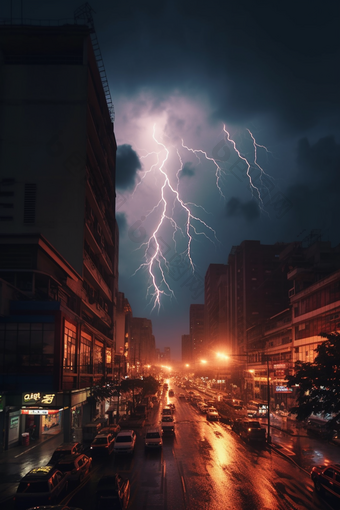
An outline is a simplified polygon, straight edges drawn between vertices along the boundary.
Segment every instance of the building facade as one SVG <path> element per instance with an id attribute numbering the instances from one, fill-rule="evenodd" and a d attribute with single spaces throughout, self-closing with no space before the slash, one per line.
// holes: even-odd
<path id="1" fill-rule="evenodd" d="M 21 433 L 34 427 L 37 435 L 48 433 L 52 427 L 60 427 L 66 441 L 87 422 L 104 411 L 90 405 L 91 386 L 113 379 L 113 364 L 115 352 L 115 310 L 117 294 L 118 241 L 115 219 L 115 171 L 116 143 L 112 122 L 88 27 L 76 25 L 54 26 L 21 26 L 1 26 L 0 41 L 2 58 L 0 64 L 0 135 L 2 142 L 0 157 L 0 267 L 2 312 L 0 317 L 1 367 L 0 388 L 5 400 L 5 413 L 1 413 L 5 432 L 2 440 L 5 448 L 18 443 Z M 17 426 L 13 430 L 10 419 L 13 412 L 19 415 Z M 11 296 L 20 293 L 19 299 Z"/>

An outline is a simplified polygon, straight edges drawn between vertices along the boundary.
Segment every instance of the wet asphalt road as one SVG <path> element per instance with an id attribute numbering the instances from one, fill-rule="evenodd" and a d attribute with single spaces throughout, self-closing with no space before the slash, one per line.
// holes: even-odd
<path id="1" fill-rule="evenodd" d="M 138 437 L 135 453 L 131 456 L 95 460 L 90 477 L 65 498 L 64 502 L 79 507 L 84 510 L 93 510 L 97 482 L 101 476 L 117 471 L 131 481 L 131 498 L 129 510 L 297 510 L 337 509 L 336 504 L 329 499 L 321 500 L 314 492 L 309 473 L 310 464 L 321 463 L 325 455 L 310 447 L 310 438 L 293 438 L 272 428 L 272 440 L 286 456 L 303 463 L 306 472 L 271 449 L 251 446 L 245 443 L 225 424 L 208 422 L 205 416 L 188 402 L 176 397 L 181 390 L 175 388 L 175 398 L 164 396 L 159 408 L 154 408 L 149 414 L 147 426 L 158 424 L 160 410 L 169 400 L 175 403 L 176 435 L 164 437 L 163 451 L 144 452 L 143 429 L 136 430 Z M 43 448 L 30 450 L 13 460 L 4 474 L 7 483 L 0 485 L 0 499 L 14 492 L 21 477 L 33 467 L 47 463 L 53 451 L 60 442 L 60 437 L 49 441 Z M 9 499 L 1 505 L 1 510 L 11 510 L 15 506 Z M 294 442 L 300 442 L 300 459 L 296 458 Z M 337 452 L 337 447 L 331 446 L 332 453 Z"/>

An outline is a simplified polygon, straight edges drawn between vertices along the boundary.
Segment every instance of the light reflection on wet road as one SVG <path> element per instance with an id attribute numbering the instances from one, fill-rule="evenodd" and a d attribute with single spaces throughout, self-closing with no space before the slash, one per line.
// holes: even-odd
<path id="1" fill-rule="evenodd" d="M 90 479 L 76 493 L 73 499 L 68 496 L 67 501 L 69 505 L 77 506 L 85 510 L 93 510 L 95 490 L 99 477 L 117 471 L 131 481 L 131 501 L 128 510 L 327 510 L 331 507 L 315 495 L 309 475 L 266 447 L 254 447 L 243 442 L 226 424 L 206 421 L 206 417 L 187 401 L 175 398 L 169 399 L 175 403 L 176 436 L 164 436 L 163 451 L 144 452 L 143 429 L 136 429 L 138 436 L 136 451 L 132 457 L 111 457 L 105 461 L 96 461 Z M 9 463 L 7 475 L 13 474 L 12 482 L 16 482 L 33 467 L 47 463 L 54 449 L 61 440 L 57 438 L 50 441 L 40 450 L 33 448 Z M 273 430 L 273 436 L 288 453 L 293 441 L 300 440 L 302 456 L 309 438 L 291 438 Z M 148 425 L 159 425 L 159 414 L 168 397 L 164 397 L 160 407 L 151 411 Z M 316 452 L 310 458 L 315 458 Z"/>

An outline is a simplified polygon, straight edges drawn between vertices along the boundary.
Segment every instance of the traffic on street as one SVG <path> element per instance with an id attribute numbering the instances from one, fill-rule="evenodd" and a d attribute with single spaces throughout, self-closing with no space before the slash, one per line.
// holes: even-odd
<path id="1" fill-rule="evenodd" d="M 164 389 L 157 404 L 148 410 L 148 415 L 142 426 L 134 431 L 122 429 L 113 439 L 102 434 L 98 436 L 103 448 L 95 450 L 87 443 L 80 453 L 78 445 L 73 453 L 67 452 L 67 463 L 76 458 L 88 466 L 77 474 L 73 465 L 72 471 L 74 483 L 65 471 L 60 476 L 61 489 L 54 502 L 82 510 L 98 510 L 106 508 L 127 508 L 131 510 L 221 510 L 300 510 L 339 509 L 340 493 L 336 496 L 322 487 L 315 471 L 313 480 L 310 473 L 316 464 L 336 464 L 339 455 L 337 446 L 302 436 L 295 436 L 277 428 L 272 416 L 271 445 L 265 442 L 266 419 L 255 420 L 245 417 L 240 409 L 235 411 L 232 419 L 225 419 L 219 412 L 220 405 L 217 392 L 210 391 L 208 395 L 198 390 L 190 392 L 179 387 L 170 378 L 169 389 Z M 36 448 L 29 448 L 7 462 L 2 461 L 1 492 L 1 508 L 8 510 L 19 508 L 32 508 L 40 502 L 28 497 L 33 485 L 22 489 L 22 479 L 29 473 L 45 466 L 60 455 L 60 434 Z M 245 420 L 248 424 L 249 434 L 237 425 Z M 164 418 L 170 418 L 173 429 L 164 427 Z M 216 415 L 219 419 L 208 419 L 207 408 Z M 56 467 L 66 464 L 59 459 Z"/>

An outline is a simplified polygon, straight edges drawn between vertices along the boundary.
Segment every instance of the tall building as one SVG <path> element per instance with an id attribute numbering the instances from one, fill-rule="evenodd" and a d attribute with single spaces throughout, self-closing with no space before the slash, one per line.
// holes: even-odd
<path id="1" fill-rule="evenodd" d="M 129 351 L 131 340 L 132 318 L 132 310 L 129 301 L 125 298 L 124 293 L 120 292 L 118 294 L 116 314 L 116 344 L 115 367 L 114 366 L 115 375 L 118 379 L 122 376 L 127 374 L 129 369 Z"/>
<path id="2" fill-rule="evenodd" d="M 52 423 L 63 430 L 66 441 L 71 439 L 71 429 L 78 430 L 103 410 L 91 408 L 88 399 L 92 386 L 113 378 L 113 362 L 115 351 L 115 309 L 117 289 L 118 239 L 115 220 L 115 170 L 116 144 L 107 85 L 103 71 L 99 72 L 99 56 L 92 28 L 71 24 L 62 26 L 2 26 L 0 30 L 0 140 L 0 266 L 2 313 L 0 320 L 0 388 L 10 413 L 1 413 L 6 435 L 10 429 L 10 437 L 5 447 L 17 444 L 21 433 L 34 426 L 38 435 L 48 431 Z"/>
<path id="3" fill-rule="evenodd" d="M 196 361 L 201 358 L 204 354 L 205 323 L 204 322 L 204 304 L 191 304 L 189 314 L 191 346 L 192 361 Z"/>
<path id="4" fill-rule="evenodd" d="M 247 338 L 246 333 L 247 329 L 285 309 L 289 303 L 288 293 L 289 287 L 287 280 L 287 271 L 285 261 L 280 259 L 280 255 L 287 246 L 283 243 L 277 243 L 273 245 L 263 245 L 258 241 L 244 241 L 238 246 L 233 246 L 228 258 L 228 272 L 227 281 L 228 293 L 227 300 L 228 306 L 227 319 L 229 343 L 234 353 L 248 352 Z"/>
<path id="5" fill-rule="evenodd" d="M 192 350 L 191 339 L 191 335 L 182 335 L 181 345 L 182 357 L 182 362 L 186 363 L 190 363 L 192 360 Z"/>
<path id="6" fill-rule="evenodd" d="M 129 351 L 129 362 L 131 373 L 136 374 L 142 373 L 143 367 L 145 365 L 154 363 L 155 359 L 155 338 L 152 332 L 152 324 L 151 320 L 144 318 L 138 318 L 132 317 L 131 322 L 131 339 Z"/>
<path id="7" fill-rule="evenodd" d="M 205 301 L 204 305 L 205 319 L 204 318 L 205 326 L 205 337 L 204 342 L 205 344 L 204 348 L 208 356 L 213 351 L 219 348 L 220 344 L 225 342 L 225 340 L 220 333 L 220 309 L 219 311 L 220 304 L 218 288 L 220 284 L 220 276 L 227 274 L 227 266 L 223 264 L 210 264 L 205 276 Z"/>
<path id="8" fill-rule="evenodd" d="M 171 361 L 171 348 L 169 347 L 164 347 L 164 358 L 163 356 L 164 361 Z"/>

